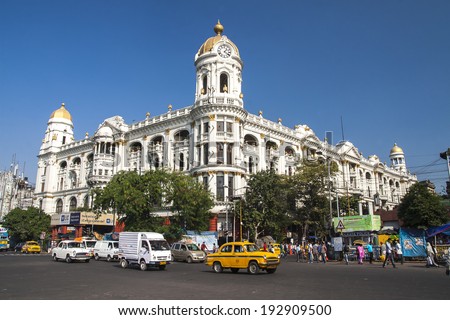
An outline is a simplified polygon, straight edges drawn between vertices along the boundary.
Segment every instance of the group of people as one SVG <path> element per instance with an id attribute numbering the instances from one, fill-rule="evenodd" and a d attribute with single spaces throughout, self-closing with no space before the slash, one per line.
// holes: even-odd
<path id="1" fill-rule="evenodd" d="M 289 253 L 296 254 L 297 262 L 320 263 L 318 262 L 326 263 L 328 259 L 327 254 L 328 249 L 325 242 L 318 243 L 318 242 L 313 243 L 309 242 L 304 243 L 303 245 L 298 242 L 292 245 L 285 242 L 282 246 L 283 251 L 282 256 L 286 258 Z"/>

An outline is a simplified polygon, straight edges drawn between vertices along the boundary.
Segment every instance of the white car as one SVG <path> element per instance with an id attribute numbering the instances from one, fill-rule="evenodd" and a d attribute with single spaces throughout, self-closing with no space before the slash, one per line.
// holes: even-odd
<path id="1" fill-rule="evenodd" d="M 64 259 L 68 264 L 74 260 L 82 260 L 87 263 L 89 262 L 91 257 L 90 250 L 86 248 L 84 244 L 80 242 L 68 240 L 64 240 L 59 243 L 57 247 L 53 248 L 51 252 L 53 260 L 57 261 L 60 259 Z"/>

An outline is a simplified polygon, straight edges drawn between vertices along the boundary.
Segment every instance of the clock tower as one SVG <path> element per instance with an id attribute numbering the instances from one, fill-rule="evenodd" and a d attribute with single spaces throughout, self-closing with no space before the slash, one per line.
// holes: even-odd
<path id="1" fill-rule="evenodd" d="M 243 108 L 243 96 L 241 88 L 243 63 L 240 57 L 239 51 L 236 45 L 223 34 L 224 26 L 218 21 L 214 28 L 216 35 L 207 39 L 200 48 L 195 56 L 196 78 L 196 85 L 195 106 L 204 105 L 208 103 L 219 103 L 228 101 Z"/>

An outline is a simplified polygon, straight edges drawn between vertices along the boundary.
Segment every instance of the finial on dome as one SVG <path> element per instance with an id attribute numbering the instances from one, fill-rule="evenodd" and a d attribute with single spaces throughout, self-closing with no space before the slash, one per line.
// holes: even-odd
<path id="1" fill-rule="evenodd" d="M 224 28 L 222 24 L 221 25 L 219 18 L 218 21 L 214 28 L 214 32 L 218 35 L 221 35 L 223 32 Z"/>
<path id="2" fill-rule="evenodd" d="M 170 103 L 168 106 L 168 110 L 169 112 L 172 111 L 172 106 Z"/>
<path id="3" fill-rule="evenodd" d="M 65 103 L 63 103 L 65 102 L 61 103 L 61 107 L 64 108 L 65 108 Z"/>

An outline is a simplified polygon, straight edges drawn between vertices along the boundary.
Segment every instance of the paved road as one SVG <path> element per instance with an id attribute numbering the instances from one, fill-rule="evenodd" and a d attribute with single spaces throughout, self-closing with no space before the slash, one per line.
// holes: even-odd
<path id="1" fill-rule="evenodd" d="M 202 264 L 173 263 L 164 271 L 151 270 L 143 272 L 137 269 L 122 269 L 117 262 L 97 261 L 93 260 L 89 263 L 77 263 L 53 262 L 48 254 L 35 255 L 9 254 L 0 253 L 0 300 L 15 299 L 134 299 L 257 299 L 366 299 L 448 299 L 450 295 L 450 277 L 446 276 L 443 268 L 425 268 L 423 263 L 407 263 L 394 269 L 390 266 L 383 269 L 380 263 L 359 265 L 355 264 L 347 265 L 337 262 L 322 264 L 296 263 L 293 257 L 284 260 L 275 274 L 262 273 L 252 276 L 241 270 L 237 275 L 225 270 L 222 274 L 216 274 L 208 267 Z"/>

